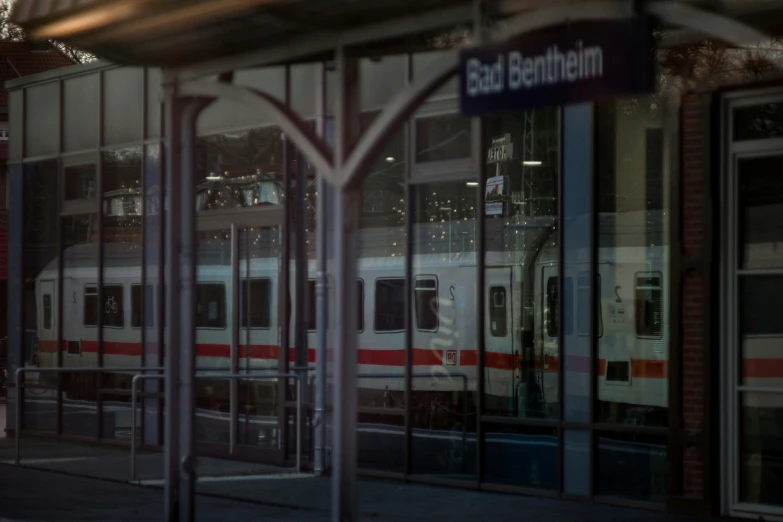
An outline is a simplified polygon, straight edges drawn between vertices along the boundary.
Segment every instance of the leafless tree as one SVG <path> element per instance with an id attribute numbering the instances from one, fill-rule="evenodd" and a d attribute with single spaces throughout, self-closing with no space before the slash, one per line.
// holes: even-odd
<path id="1" fill-rule="evenodd" d="M 0 0 L 0 39 L 12 41 L 23 41 L 27 39 L 25 31 L 20 27 L 12 23 L 10 17 L 12 9 L 13 0 Z M 52 46 L 53 45 L 66 55 L 78 63 L 84 63 L 92 61 L 96 59 L 94 55 L 72 46 L 58 41 L 51 41 Z"/>

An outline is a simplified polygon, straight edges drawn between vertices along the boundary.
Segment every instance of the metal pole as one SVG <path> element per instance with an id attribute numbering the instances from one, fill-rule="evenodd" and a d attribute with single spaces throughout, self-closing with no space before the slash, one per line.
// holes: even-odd
<path id="1" fill-rule="evenodd" d="M 327 287 L 326 282 L 327 260 L 328 207 L 331 189 L 320 174 L 317 181 L 317 240 L 316 311 L 316 366 L 314 408 L 314 470 L 316 475 L 322 476 L 326 471 L 326 360 L 327 338 Z M 317 133 L 324 140 L 326 135 L 325 66 L 320 64 L 316 80 L 316 113 Z"/>
<path id="2" fill-rule="evenodd" d="M 332 521 L 337 522 L 354 522 L 357 518 L 357 396 L 357 366 L 356 362 L 357 320 L 356 270 L 359 250 L 358 239 L 359 205 L 361 194 L 356 187 L 341 187 L 332 213 L 336 227 L 332 234 L 334 242 L 334 308 L 340 312 L 333 323 L 333 346 L 335 351 L 334 376 L 334 470 L 332 508 Z M 356 60 L 346 58 L 344 50 L 341 46 L 336 52 L 338 77 L 335 161 L 339 180 L 344 176 L 343 168 L 351 145 L 358 131 L 358 69 Z"/>
<path id="3" fill-rule="evenodd" d="M 299 376 L 297 389 L 296 412 L 297 419 L 296 426 L 296 469 L 297 473 L 301 473 L 302 469 L 302 450 L 301 452 L 303 424 L 302 410 L 303 394 L 306 384 L 306 371 L 299 370 L 298 374 Z"/>
<path id="4" fill-rule="evenodd" d="M 179 261 L 181 265 L 179 284 L 180 288 L 180 307 L 179 322 L 170 324 L 179 324 L 180 334 L 180 393 L 180 475 L 180 518 L 181 522 L 193 522 L 195 518 L 195 467 L 196 463 L 195 446 L 195 373 L 196 359 L 195 318 L 196 226 L 195 203 L 195 185 L 192 179 L 195 173 L 195 126 L 198 115 L 208 103 L 201 100 L 193 100 L 187 104 L 182 114 L 181 141 L 182 152 L 180 173 L 184 182 L 180 184 L 181 201 L 180 238 L 180 253 Z M 178 345 L 171 345 L 175 350 Z"/>
<path id="5" fill-rule="evenodd" d="M 230 361 L 231 373 L 238 373 L 238 351 L 240 323 L 239 318 L 239 308 L 241 303 L 239 269 L 240 265 L 239 238 L 239 226 L 235 223 L 231 223 L 231 264 L 232 268 L 231 285 L 231 336 Z M 230 385 L 230 412 L 229 441 L 229 454 L 234 455 L 237 438 L 236 432 L 238 421 L 238 381 L 231 380 Z M 245 291 L 249 291 L 249 285 L 245 285 Z"/>
<path id="6" fill-rule="evenodd" d="M 15 410 L 16 419 L 15 432 L 15 464 L 20 465 L 21 441 L 21 432 L 23 424 L 21 421 L 22 409 L 22 404 L 24 396 L 23 391 L 23 386 L 21 378 L 23 368 L 19 367 L 17 370 L 15 376 L 15 391 L 16 395 Z"/>
<path id="7" fill-rule="evenodd" d="M 165 520 L 169 522 L 180 522 L 180 499 L 179 495 L 180 475 L 180 453 L 179 449 L 180 435 L 180 327 L 180 294 L 179 290 L 180 272 L 180 222 L 182 201 L 180 161 L 181 147 L 180 137 L 182 108 L 183 101 L 179 100 L 176 79 L 169 78 L 166 87 L 166 98 L 165 103 L 166 119 L 165 126 L 167 137 L 166 149 L 165 190 L 164 201 L 168 203 L 165 208 L 165 303 L 166 308 L 165 323 L 166 340 L 165 375 L 165 431 L 164 498 Z"/>

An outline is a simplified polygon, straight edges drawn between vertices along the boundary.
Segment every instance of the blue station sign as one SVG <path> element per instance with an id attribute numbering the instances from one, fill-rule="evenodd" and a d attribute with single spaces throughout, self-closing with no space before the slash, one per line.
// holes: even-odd
<path id="1" fill-rule="evenodd" d="M 643 17 L 619 21 L 591 22 L 539 31 L 511 40 L 463 50 L 460 57 L 460 82 L 461 112 L 467 116 L 477 116 L 504 111 L 578 103 L 609 97 L 651 92 L 653 88 L 652 32 L 649 20 Z"/>

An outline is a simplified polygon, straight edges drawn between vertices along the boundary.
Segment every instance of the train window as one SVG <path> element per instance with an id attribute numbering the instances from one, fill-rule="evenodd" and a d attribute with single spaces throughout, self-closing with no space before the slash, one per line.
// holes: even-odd
<path id="1" fill-rule="evenodd" d="M 306 319 L 308 327 L 308 331 L 315 331 L 317 327 L 315 280 L 308 280 L 307 296 Z M 364 304 L 363 285 L 363 280 L 357 280 L 357 301 L 358 305 L 357 318 L 357 331 L 361 332 L 364 328 L 363 319 Z"/>
<path id="2" fill-rule="evenodd" d="M 437 280 L 433 277 L 417 277 L 415 281 L 415 305 L 417 329 L 421 331 L 436 331 L 438 328 L 438 307 Z"/>
<path id="3" fill-rule="evenodd" d="M 505 337 L 507 334 L 507 318 L 506 291 L 504 287 L 500 286 L 492 286 L 489 292 L 490 332 L 493 337 Z"/>
<path id="4" fill-rule="evenodd" d="M 249 327 L 254 328 L 269 328 L 271 321 L 270 305 L 271 297 L 271 280 L 266 279 L 252 279 L 243 281 L 241 296 L 241 308 L 240 315 L 241 327 L 245 328 Z"/>
<path id="5" fill-rule="evenodd" d="M 154 310 L 153 306 L 154 300 L 154 294 L 152 285 L 146 285 L 142 296 L 142 285 L 131 285 L 131 327 L 138 328 L 142 326 L 142 316 L 145 317 L 144 325 L 149 328 L 154 326 Z M 144 298 L 144 310 L 142 310 L 142 297 Z"/>
<path id="6" fill-rule="evenodd" d="M 98 312 L 98 301 L 97 286 L 87 286 L 84 290 L 83 315 L 83 326 L 97 326 Z"/>
<path id="7" fill-rule="evenodd" d="M 607 382 L 624 383 L 630 382 L 630 378 L 631 374 L 630 369 L 630 363 L 627 361 L 607 361 L 606 366 L 606 372 L 605 377 Z"/>
<path id="8" fill-rule="evenodd" d="M 68 355 L 80 355 L 81 353 L 81 345 L 80 341 L 68 341 L 67 344 L 67 351 Z"/>
<path id="9" fill-rule="evenodd" d="M 636 296 L 636 332 L 638 337 L 663 339 L 663 300 L 662 277 L 661 272 L 653 273 L 636 273 Z"/>
<path id="10" fill-rule="evenodd" d="M 377 279 L 375 283 L 375 331 L 384 332 L 400 331 L 404 330 L 405 320 L 405 281 L 402 277 L 395 279 Z"/>
<path id="11" fill-rule="evenodd" d="M 49 331 L 52 327 L 52 298 L 51 294 L 43 294 L 43 328 Z"/>
<path id="12" fill-rule="evenodd" d="M 123 328 L 124 322 L 123 285 L 103 285 L 103 327 Z"/>
<path id="13" fill-rule="evenodd" d="M 225 294 L 225 285 L 218 283 L 200 283 L 196 285 L 196 327 L 205 328 L 226 328 Z"/>

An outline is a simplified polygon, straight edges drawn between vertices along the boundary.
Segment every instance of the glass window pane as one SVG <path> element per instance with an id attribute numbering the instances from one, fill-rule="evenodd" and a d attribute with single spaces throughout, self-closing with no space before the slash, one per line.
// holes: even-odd
<path id="1" fill-rule="evenodd" d="M 196 327 L 207 328 L 226 328 L 226 318 L 225 285 L 218 283 L 200 283 L 196 285 Z"/>
<path id="2" fill-rule="evenodd" d="M 783 506 L 783 499 L 780 494 L 783 483 L 783 468 L 781 464 L 781 448 L 783 448 L 783 394 L 773 393 L 743 393 L 741 403 L 740 426 L 740 501 L 750 503 Z"/>
<path id="3" fill-rule="evenodd" d="M 143 95 L 145 87 L 142 68 L 125 66 L 105 71 L 103 78 L 103 94 L 104 98 L 103 117 L 104 145 L 128 144 L 142 140 L 144 129 L 144 116 Z"/>
<path id="4" fill-rule="evenodd" d="M 63 248 L 63 305 L 63 356 L 65 365 L 93 367 L 98 365 L 98 332 L 95 326 L 98 322 L 100 304 L 98 300 L 98 239 L 98 214 L 80 214 L 61 218 Z M 96 437 L 99 433 L 97 410 L 98 375 L 79 372 L 62 374 L 62 429 L 65 434 L 92 437 Z"/>
<path id="5" fill-rule="evenodd" d="M 663 127 L 665 108 L 658 98 L 647 97 L 599 104 L 597 118 L 600 131 L 598 149 L 599 230 L 597 295 L 601 299 L 596 303 L 594 321 L 598 337 L 597 418 L 598 422 L 659 426 L 665 426 L 668 422 L 668 279 L 668 211 L 669 161 Z"/>
<path id="6" fill-rule="evenodd" d="M 101 307 L 103 315 L 103 326 L 109 328 L 123 328 L 124 324 L 124 314 L 123 287 L 120 285 L 103 285 L 103 304 Z"/>
<path id="7" fill-rule="evenodd" d="M 485 163 L 488 178 L 482 193 L 485 200 L 486 279 L 485 302 L 485 388 L 484 405 L 486 414 L 516 417 L 554 418 L 559 417 L 559 292 L 558 203 L 560 166 L 560 111 L 554 108 L 497 115 L 485 119 L 486 138 L 480 156 Z"/>
<path id="8" fill-rule="evenodd" d="M 270 306 L 272 301 L 271 288 L 271 283 L 269 279 L 253 279 L 249 280 L 245 279 L 242 285 L 240 319 L 241 328 L 270 328 Z"/>
<path id="9" fill-rule="evenodd" d="M 199 139 L 197 143 L 196 158 L 196 204 L 198 212 L 253 207 L 277 206 L 282 204 L 282 180 L 284 169 L 284 144 L 282 132 L 274 126 L 222 134 Z M 314 180 L 314 171 L 308 166 L 309 177 Z"/>
<path id="10" fill-rule="evenodd" d="M 780 312 L 783 308 L 783 276 L 742 276 L 739 281 L 739 316 L 741 351 L 741 381 L 743 385 L 758 387 L 779 387 L 783 374 L 783 365 L 781 361 L 783 350 L 780 340 L 783 335 L 783 323 L 780 319 Z"/>
<path id="11" fill-rule="evenodd" d="M 57 154 L 60 148 L 60 86 L 59 81 L 25 88 L 25 112 L 24 116 L 25 156 L 30 157 Z"/>
<path id="12" fill-rule="evenodd" d="M 779 268 L 783 267 L 783 248 L 779 248 L 783 242 L 783 227 L 778 226 L 783 219 L 783 181 L 780 174 L 783 169 L 783 155 L 739 159 L 737 165 L 738 187 L 738 222 L 737 226 L 739 263 L 742 268 L 751 269 Z"/>
<path id="13" fill-rule="evenodd" d="M 69 166 L 64 168 L 63 191 L 63 199 L 67 201 L 93 198 L 97 196 L 97 177 L 96 166 L 92 164 Z"/>
<path id="14" fill-rule="evenodd" d="M 732 115 L 733 119 L 733 137 L 734 141 L 752 140 L 773 138 L 783 136 L 783 103 L 779 102 L 773 102 L 771 103 L 735 108 Z"/>
<path id="15" fill-rule="evenodd" d="M 416 152 L 416 163 L 422 163 L 470 158 L 472 149 L 471 128 L 470 119 L 457 114 L 448 114 L 448 115 L 419 118 L 415 120 Z"/>
<path id="16" fill-rule="evenodd" d="M 405 279 L 377 279 L 375 283 L 375 332 L 391 332 L 403 330 L 405 322 L 405 299 L 404 295 L 405 283 Z"/>
<path id="17" fill-rule="evenodd" d="M 474 479 L 476 472 L 475 442 L 476 420 L 476 339 L 468 332 L 475 332 L 481 316 L 477 307 L 477 276 L 474 247 L 476 221 L 475 204 L 479 187 L 460 182 L 416 185 L 413 189 L 414 212 L 411 216 L 413 230 L 412 243 L 414 288 L 409 294 L 412 301 L 415 325 L 412 334 L 412 433 L 413 473 L 438 475 L 467 480 Z"/>
<path id="18" fill-rule="evenodd" d="M 64 147 L 67 152 L 98 148 L 100 88 L 99 80 L 100 74 L 96 73 L 63 80 L 64 98 Z"/>
<path id="19" fill-rule="evenodd" d="M 596 490 L 596 494 L 645 501 L 664 502 L 668 494 L 668 462 L 666 437 L 637 434 L 606 434 L 598 436 L 597 464 L 598 468 Z"/>
<path id="20" fill-rule="evenodd" d="M 490 425 L 484 426 L 484 471 L 487 482 L 534 488 L 553 489 L 558 488 L 559 462 L 559 443 L 556 428 L 542 428 L 507 425 Z"/>
<path id="21" fill-rule="evenodd" d="M 417 277 L 414 284 L 414 303 L 416 315 L 416 321 L 417 329 L 421 331 L 436 331 L 438 328 L 438 294 L 437 279 L 433 278 L 429 278 Z"/>
<path id="22" fill-rule="evenodd" d="M 567 493 L 586 496 L 590 494 L 590 486 L 592 479 L 591 461 L 590 456 L 592 452 L 590 442 L 590 432 L 583 430 L 565 430 L 563 440 L 563 456 L 564 460 L 563 467 L 563 491 Z"/>

